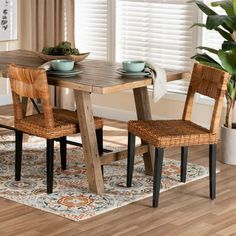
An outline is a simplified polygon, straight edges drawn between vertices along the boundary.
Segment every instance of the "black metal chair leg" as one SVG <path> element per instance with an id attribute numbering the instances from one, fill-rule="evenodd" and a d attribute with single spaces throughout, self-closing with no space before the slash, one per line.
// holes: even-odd
<path id="1" fill-rule="evenodd" d="M 101 165 L 102 176 L 104 177 L 104 167 L 105 166 Z"/>
<path id="2" fill-rule="evenodd" d="M 47 193 L 49 194 L 53 192 L 53 169 L 54 153 L 54 140 L 52 139 L 47 139 Z"/>
<path id="3" fill-rule="evenodd" d="M 67 154 L 66 145 L 67 147 L 66 142 L 66 136 L 65 136 L 63 137 L 62 137 L 58 140 L 60 140 L 60 147 L 61 163 L 61 168 L 62 170 L 66 170 L 67 158 Z"/>
<path id="4" fill-rule="evenodd" d="M 98 149 L 99 154 L 102 155 L 103 153 L 103 128 L 99 128 L 101 129 L 96 129 L 96 134 Z M 101 169 L 103 177 L 104 177 L 104 170 L 103 165 L 101 165 Z"/>
<path id="5" fill-rule="evenodd" d="M 209 177 L 210 193 L 210 197 L 212 200 L 216 198 L 216 151 L 217 146 L 216 144 L 213 144 L 209 145 Z"/>
<path id="6" fill-rule="evenodd" d="M 21 131 L 16 130 L 15 133 L 15 180 L 18 181 L 20 180 L 21 176 L 21 170 L 22 154 L 22 146 L 23 132 Z"/>
<path id="7" fill-rule="evenodd" d="M 103 154 L 103 128 L 99 129 L 96 129 L 96 135 L 98 147 L 98 150 L 100 155 Z"/>
<path id="8" fill-rule="evenodd" d="M 189 147 L 181 147 L 181 182 L 184 182 L 185 184 L 186 180 L 187 166 L 188 148 Z"/>
<path id="9" fill-rule="evenodd" d="M 135 150 L 135 135 L 134 135 L 130 132 L 128 132 L 128 149 L 127 166 L 127 187 L 131 187 L 132 183 L 133 169 L 134 164 Z"/>
<path id="10" fill-rule="evenodd" d="M 155 161 L 154 168 L 153 185 L 153 208 L 157 208 L 158 207 L 160 191 L 161 183 L 162 169 L 163 159 L 164 149 L 162 148 L 155 148 Z"/>

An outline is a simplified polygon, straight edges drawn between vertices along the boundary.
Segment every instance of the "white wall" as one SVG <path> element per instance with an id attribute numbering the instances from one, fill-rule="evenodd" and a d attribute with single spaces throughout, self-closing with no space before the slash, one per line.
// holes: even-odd
<path id="1" fill-rule="evenodd" d="M 132 92 L 123 92 L 123 93 L 100 95 L 93 95 L 92 97 L 94 112 L 94 114 L 103 117 L 120 120 L 126 121 L 130 119 L 136 119 L 135 105 Z M 185 99 L 185 95 L 176 95 L 168 94 L 164 96 L 161 100 L 156 103 L 153 102 L 150 95 L 150 103 L 152 115 L 152 119 L 178 119 L 182 117 L 182 113 Z M 194 121 L 205 127 L 209 127 L 213 106 L 207 102 L 201 101 L 197 101 L 193 108 L 193 121 Z M 222 114 L 222 123 L 224 118 L 224 114 Z"/>

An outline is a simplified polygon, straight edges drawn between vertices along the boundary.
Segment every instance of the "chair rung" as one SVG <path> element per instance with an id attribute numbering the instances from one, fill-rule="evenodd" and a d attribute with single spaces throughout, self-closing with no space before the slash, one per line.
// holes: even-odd
<path id="1" fill-rule="evenodd" d="M 1 124 L 0 123 L 0 128 L 3 128 L 15 131 L 16 129 L 14 127 Z"/>
<path id="2" fill-rule="evenodd" d="M 66 143 L 72 145 L 82 147 L 82 144 L 80 143 L 69 140 L 66 140 Z M 106 153 L 112 152 L 112 150 L 106 149 L 103 148 L 103 152 Z M 58 139 L 56 139 L 54 140 L 59 142 L 61 140 Z"/>

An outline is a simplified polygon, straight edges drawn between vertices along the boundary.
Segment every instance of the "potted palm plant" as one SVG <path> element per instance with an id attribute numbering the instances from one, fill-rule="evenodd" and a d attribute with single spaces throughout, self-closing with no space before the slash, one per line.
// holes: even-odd
<path id="1" fill-rule="evenodd" d="M 222 156 L 222 161 L 229 164 L 236 164 L 236 153 L 235 149 L 236 141 L 236 126 L 233 122 L 233 109 L 235 104 L 236 94 L 236 0 L 229 0 L 217 1 L 211 2 L 211 7 L 209 7 L 201 1 L 190 1 L 195 3 L 198 7 L 207 17 L 205 23 L 196 23 L 192 26 L 204 27 L 209 30 L 213 30 L 219 33 L 222 37 L 222 43 L 221 48 L 216 49 L 202 46 L 198 47 L 204 52 L 198 53 L 192 57 L 200 63 L 208 65 L 228 72 L 232 75 L 228 83 L 226 95 L 226 100 L 227 102 L 225 124 L 221 127 Z M 219 7 L 224 10 L 225 14 L 218 14 L 214 11 L 214 7 Z"/>

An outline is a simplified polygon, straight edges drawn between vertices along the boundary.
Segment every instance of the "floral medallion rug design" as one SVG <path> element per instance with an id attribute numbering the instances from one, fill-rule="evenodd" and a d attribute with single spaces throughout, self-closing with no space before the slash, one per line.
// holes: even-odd
<path id="1" fill-rule="evenodd" d="M 133 186 L 130 188 L 126 188 L 126 159 L 112 164 L 104 166 L 104 177 L 105 193 L 101 195 L 96 195 L 89 192 L 87 182 L 85 165 L 83 159 L 83 155 L 82 148 L 69 145 L 67 159 L 67 170 L 61 172 L 60 165 L 60 154 L 58 148 L 55 148 L 54 183 L 54 189 L 52 194 L 46 194 L 46 170 L 45 141 L 31 136 L 29 141 L 23 145 L 22 176 L 20 181 L 14 181 L 14 136 L 0 136 L 0 197 L 8 199 L 45 211 L 76 221 L 83 220 L 147 197 L 152 196 L 152 177 L 145 175 L 143 162 L 141 158 L 137 158 L 134 169 Z M 173 160 L 164 158 L 163 172 L 161 186 L 163 192 L 169 189 L 184 184 L 179 182 L 180 176 L 180 162 Z M 187 181 L 190 182 L 208 176 L 208 168 L 189 162 L 188 166 Z"/>

